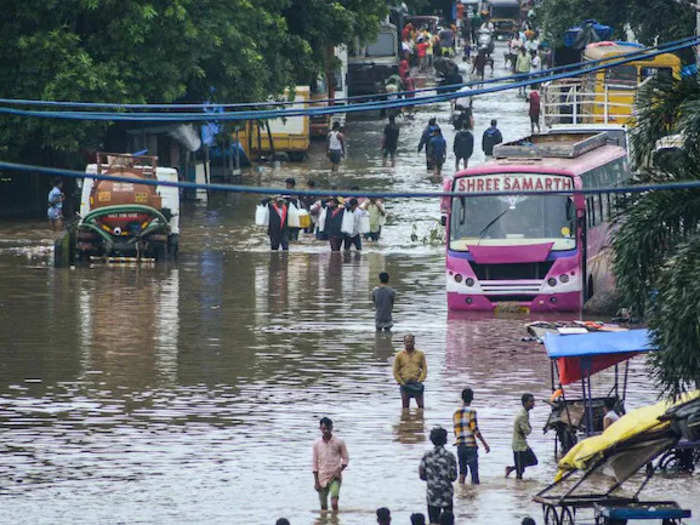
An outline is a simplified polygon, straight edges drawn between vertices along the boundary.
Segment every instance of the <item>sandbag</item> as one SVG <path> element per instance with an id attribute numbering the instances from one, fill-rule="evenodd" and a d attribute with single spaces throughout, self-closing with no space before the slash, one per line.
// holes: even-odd
<path id="1" fill-rule="evenodd" d="M 260 204 L 256 206 L 255 217 L 255 224 L 259 226 L 269 226 L 269 206 Z"/>
<path id="2" fill-rule="evenodd" d="M 343 217 L 341 227 L 341 232 L 352 237 L 355 233 L 354 228 L 354 221 L 355 217 L 353 212 L 347 209 L 343 212 Z"/>

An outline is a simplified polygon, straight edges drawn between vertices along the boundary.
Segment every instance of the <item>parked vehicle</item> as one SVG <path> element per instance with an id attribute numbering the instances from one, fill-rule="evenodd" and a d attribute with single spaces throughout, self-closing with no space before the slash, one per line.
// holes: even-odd
<path id="1" fill-rule="evenodd" d="M 646 58 L 642 56 L 638 60 L 589 73 L 577 78 L 559 80 L 545 83 L 542 88 L 543 110 L 544 121 L 548 125 L 559 123 L 598 123 L 624 125 L 632 125 L 635 99 L 639 87 L 649 78 L 656 75 L 666 75 L 680 80 L 681 66 L 680 58 L 670 52 L 654 56 Z M 606 41 L 590 43 L 586 46 L 583 53 L 583 61 L 603 60 L 603 63 L 615 61 L 631 53 L 639 52 L 642 46 L 625 42 L 615 42 Z"/>
<path id="2" fill-rule="evenodd" d="M 409 16 L 404 18 L 404 23 L 406 24 L 410 22 L 416 29 L 425 28 L 432 34 L 436 34 L 438 30 L 440 20 L 438 16 Z"/>
<path id="3" fill-rule="evenodd" d="M 275 154 L 285 154 L 292 160 L 300 161 L 304 159 L 310 146 L 310 116 L 299 116 L 270 119 L 266 121 L 246 121 L 244 129 L 239 132 L 239 140 L 247 156 L 252 159 Z M 308 86 L 296 86 L 295 91 L 294 104 L 281 106 L 285 109 L 308 108 L 310 97 L 310 90 Z M 289 91 L 285 90 L 283 100 L 287 100 Z"/>
<path id="4" fill-rule="evenodd" d="M 496 38 L 508 38 L 511 34 L 519 28 L 520 18 L 520 5 L 519 0 L 488 0 L 489 10 L 491 16 L 490 20 L 493 24 Z"/>
<path id="5" fill-rule="evenodd" d="M 348 69 L 348 54 L 346 45 L 342 45 L 334 47 L 334 55 L 337 61 L 337 66 L 334 70 L 320 73 L 316 83 L 311 90 L 311 96 L 312 106 L 318 106 L 345 105 L 348 94 L 346 81 Z M 332 127 L 333 123 L 338 122 L 342 128 L 345 124 L 346 113 L 336 113 L 328 115 L 320 115 L 312 116 L 310 120 L 311 136 L 325 138 Z M 325 102 L 313 103 L 321 100 Z"/>
<path id="6" fill-rule="evenodd" d="M 130 182 L 117 182 L 109 180 L 97 180 L 87 177 L 83 180 L 79 222 L 76 233 L 76 251 L 78 259 L 86 259 L 91 256 L 106 257 L 134 257 L 138 259 L 145 257 L 160 260 L 177 255 L 179 240 L 179 192 L 177 187 L 139 184 Z M 95 164 L 87 165 L 86 174 L 109 175 L 136 179 L 178 182 L 178 174 L 175 168 L 157 167 L 157 157 L 107 153 L 98 152 Z"/>
<path id="7" fill-rule="evenodd" d="M 399 51 L 399 46 L 397 30 L 393 24 L 383 23 L 376 40 L 368 45 L 362 46 L 358 41 L 349 49 L 348 56 L 347 91 L 350 97 L 383 93 L 386 79 L 393 74 L 398 73 Z"/>
<path id="8" fill-rule="evenodd" d="M 611 289 L 614 285 L 610 268 L 609 221 L 616 194 L 558 195 L 453 197 L 443 206 L 447 214 L 448 237 L 446 260 L 447 296 L 449 309 L 493 311 L 510 303 L 531 311 L 579 311 L 585 301 L 598 290 Z M 512 143 L 498 145 L 494 150 L 495 158 L 481 165 L 457 173 L 451 185 L 452 192 L 483 193 L 508 191 L 527 192 L 541 190 L 566 190 L 607 187 L 625 183 L 630 177 L 625 149 L 609 143 L 605 133 L 584 135 L 576 134 L 534 135 Z"/>

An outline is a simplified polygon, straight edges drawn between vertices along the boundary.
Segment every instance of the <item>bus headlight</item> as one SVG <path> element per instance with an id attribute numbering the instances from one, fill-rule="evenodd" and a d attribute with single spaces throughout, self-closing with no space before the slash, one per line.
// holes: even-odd
<path id="1" fill-rule="evenodd" d="M 566 283 L 569 281 L 569 277 L 567 274 L 563 274 L 559 276 L 559 278 L 560 282 L 565 283 Z"/>
<path id="2" fill-rule="evenodd" d="M 469 287 L 472 287 L 475 283 L 474 279 L 470 277 L 469 277 L 465 280 L 465 284 Z"/>
<path id="3" fill-rule="evenodd" d="M 463 278 L 461 274 L 455 274 L 454 277 L 455 282 L 459 283 L 461 282 Z"/>
<path id="4" fill-rule="evenodd" d="M 556 286 L 557 282 L 556 278 L 552 277 L 550 277 L 547 281 L 548 284 L 553 287 Z"/>

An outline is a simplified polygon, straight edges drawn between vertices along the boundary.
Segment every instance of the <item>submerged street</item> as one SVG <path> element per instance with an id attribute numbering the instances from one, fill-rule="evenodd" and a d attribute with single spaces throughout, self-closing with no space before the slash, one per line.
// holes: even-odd
<path id="1" fill-rule="evenodd" d="M 0 222 L 0 345 L 6 355 L 0 366 L 0 416 L 3 428 L 0 486 L 4 518 L 9 523 L 272 523 L 282 515 L 295 524 L 330 523 L 349 525 L 374 523 L 376 507 L 389 506 L 395 523 L 408 523 L 412 512 L 425 512 L 425 484 L 418 479 L 418 462 L 430 445 L 428 434 L 435 424 L 448 428 L 452 452 L 451 417 L 465 385 L 474 388 L 480 429 L 491 446 L 491 454 L 480 451 L 481 486 L 455 487 L 456 523 L 517 523 L 528 514 L 541 523 L 541 507 L 530 498 L 554 478 L 553 435 L 540 432 L 549 413 L 550 367 L 542 344 L 522 340 L 529 317 L 455 314 L 446 309 L 444 241 L 431 239 L 431 230 L 442 235 L 438 200 L 422 199 L 386 202 L 389 218 L 378 243 L 363 242 L 363 253 L 330 254 L 328 244 L 303 235 L 287 254 L 270 252 L 265 230 L 253 224 L 257 195 L 213 194 L 207 203 L 186 203 L 181 216 L 180 250 L 177 262 L 153 266 L 79 266 L 74 269 L 52 268 L 52 234 L 43 221 Z M 243 184 L 283 187 L 285 178 L 294 176 L 300 189 L 312 178 L 319 188 L 359 186 L 360 190 L 437 191 L 441 186 L 426 173 L 424 154 L 415 151 L 427 119 L 435 115 L 449 146 L 443 174 L 455 171 L 448 103 L 417 109 L 414 120 L 399 118 L 400 134 L 396 167 L 383 167 L 379 144 L 385 121 L 374 118 L 349 119 L 345 131 L 349 153 L 338 174 L 331 174 L 322 144 L 314 144 L 308 161 L 244 172 Z M 311 449 L 321 416 L 329 416 L 349 449 L 350 463 L 344 474 L 338 517 L 320 516 L 311 470 Z M 495 117 L 506 142 L 529 134 L 528 104 L 515 91 L 487 95 L 474 100 L 475 150 L 470 166 L 482 162 L 481 135 Z M 428 362 L 424 413 L 413 407 L 402 415 L 398 388 L 391 374 L 392 359 L 406 333 L 413 333 Z M 512 463 L 512 421 L 524 392 L 535 394 L 530 443 L 541 461 L 519 482 L 503 477 L 504 467 Z M 700 523 L 700 483 L 695 475 L 655 476 L 644 493 L 648 500 L 670 495 L 697 516 L 689 523 Z M 387 271 L 397 292 L 393 333 L 376 335 L 369 294 L 380 271 Z M 645 372 L 643 356 L 631 360 L 627 410 L 656 401 L 658 396 Z M 610 372 L 594 377 L 594 393 L 608 393 Z M 502 43 L 496 49 L 496 76 L 504 75 Z"/>

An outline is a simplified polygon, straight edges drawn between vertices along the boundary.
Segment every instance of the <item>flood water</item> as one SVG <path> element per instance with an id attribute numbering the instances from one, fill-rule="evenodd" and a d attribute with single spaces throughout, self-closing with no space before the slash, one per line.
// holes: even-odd
<path id="1" fill-rule="evenodd" d="M 541 344 L 521 341 L 527 317 L 448 315 L 444 290 L 444 246 L 421 241 L 440 220 L 437 200 L 391 201 L 387 205 L 390 216 L 379 243 L 365 246 L 362 254 L 330 254 L 326 244 L 306 238 L 292 245 L 290 254 L 270 253 L 265 232 L 252 225 L 256 196 L 218 194 L 206 204 L 184 204 L 179 257 L 175 265 L 52 269 L 51 233 L 43 222 L 0 222 L 0 452 L 1 523 L 273 523 L 282 515 L 295 524 L 334 523 L 345 525 L 375 523 L 375 508 L 389 506 L 395 523 L 408 523 L 411 512 L 425 512 L 425 484 L 417 478 L 418 462 L 430 445 L 428 433 L 435 424 L 449 428 L 463 386 L 474 387 L 481 430 L 493 449 L 480 457 L 481 486 L 456 489 L 456 523 L 518 523 L 528 513 L 542 524 L 542 510 L 530 499 L 555 476 L 552 435 L 540 432 L 549 410 L 540 400 L 550 396 L 549 364 Z M 415 153 L 420 133 L 430 116 L 437 115 L 451 151 L 453 133 L 446 104 L 419 109 L 413 121 L 402 121 L 397 167 L 382 167 L 379 143 L 384 123 L 378 120 L 354 120 L 347 125 L 349 156 L 338 175 L 331 175 L 319 144 L 307 162 L 245 173 L 244 183 L 281 186 L 286 176 L 319 181 L 319 187 L 356 185 L 369 190 L 437 190 L 440 186 L 428 179 L 422 154 Z M 311 471 L 311 444 L 318 436 L 318 418 L 329 415 L 350 450 L 350 466 L 345 472 L 337 518 L 320 516 Z M 427 355 L 426 410 L 402 414 L 398 390 L 391 374 L 392 357 L 406 332 L 416 334 L 416 346 Z M 480 135 L 495 117 L 506 140 L 530 133 L 526 103 L 510 91 L 475 100 L 475 162 L 481 162 Z M 539 399 L 531 417 L 534 430 L 529 441 L 541 461 L 521 482 L 503 478 L 504 467 L 512 462 L 511 429 L 521 393 L 530 391 Z M 368 295 L 382 270 L 388 271 L 398 294 L 392 335 L 375 335 Z M 700 517 L 700 484 L 697 474 L 655 477 L 642 496 L 676 499 Z M 627 409 L 652 402 L 658 397 L 645 373 L 643 357 L 632 360 Z M 594 392 L 604 393 L 611 382 L 609 373 L 594 380 Z M 454 161 L 450 153 L 444 170 L 451 174 Z"/>

